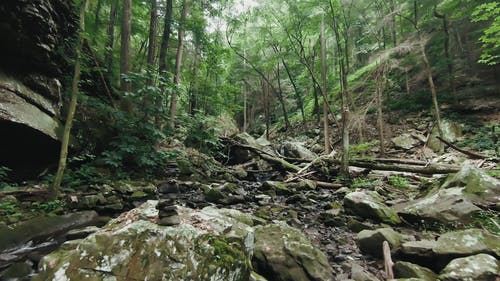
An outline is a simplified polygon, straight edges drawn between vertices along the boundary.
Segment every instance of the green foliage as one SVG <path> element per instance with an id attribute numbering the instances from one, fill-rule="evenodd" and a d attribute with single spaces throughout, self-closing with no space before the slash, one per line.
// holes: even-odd
<path id="1" fill-rule="evenodd" d="M 404 177 L 403 177 L 396 175 L 390 175 L 388 179 L 389 184 L 395 187 L 402 189 L 408 188 L 409 187 L 409 183 L 407 179 Z"/>
<path id="2" fill-rule="evenodd" d="M 102 152 L 95 157 L 90 166 L 83 166 L 75 171 L 73 180 L 90 181 L 100 173 L 91 165 L 100 165 L 115 171 L 120 175 L 124 170 L 141 175 L 149 175 L 161 173 L 165 163 L 175 156 L 175 152 L 165 150 L 161 147 L 161 143 L 169 133 L 166 129 L 167 115 L 165 110 L 166 95 L 173 90 L 173 85 L 167 82 L 168 77 L 164 75 L 158 75 L 151 71 L 142 71 L 137 73 L 130 73 L 124 78 L 132 83 L 134 91 L 126 93 L 122 101 L 124 109 L 112 108 L 93 98 L 89 97 L 83 101 L 97 120 L 86 120 L 90 124 L 80 123 L 79 139 L 83 148 L 88 146 L 90 131 L 102 138 L 111 138 L 104 144 L 100 144 L 95 139 L 95 146 L 102 146 Z M 91 148 L 89 155 L 93 153 Z M 98 128 L 94 125 L 98 123 Z"/>
<path id="3" fill-rule="evenodd" d="M 426 110 L 428 110 L 431 105 L 432 100 L 431 99 L 430 91 L 427 89 L 419 89 L 411 94 L 410 96 L 402 94 L 394 98 L 389 99 L 386 105 L 389 110 L 400 110 L 404 112 L 416 112 Z"/>
<path id="4" fill-rule="evenodd" d="M 0 215 L 5 216 L 14 214 L 18 212 L 19 210 L 18 205 L 12 202 L 0 202 Z"/>
<path id="5" fill-rule="evenodd" d="M 472 227 L 476 227 L 480 226 L 482 228 L 486 229 L 492 233 L 496 235 L 500 235 L 500 220 L 499 213 L 492 210 L 482 210 L 474 214 L 473 218 L 473 222 L 471 226 Z"/>
<path id="6" fill-rule="evenodd" d="M 466 125 L 464 131 L 470 134 L 470 136 L 463 140 L 456 143 L 459 147 L 467 147 L 477 151 L 486 150 L 495 150 L 495 148 L 498 148 L 498 140 L 499 138 L 497 126 L 481 126 L 474 122 Z"/>
<path id="7" fill-rule="evenodd" d="M 0 181 L 3 181 L 7 179 L 8 177 L 9 172 L 13 171 L 9 168 L 4 166 L 0 166 Z"/>
<path id="8" fill-rule="evenodd" d="M 357 177 L 359 178 L 354 178 L 352 181 L 351 187 L 354 188 L 370 188 L 374 186 L 375 179 L 371 179 L 362 177 Z"/>
<path id="9" fill-rule="evenodd" d="M 33 202 L 31 205 L 31 211 L 35 212 L 39 212 L 50 213 L 54 211 L 64 209 L 66 206 L 66 202 L 61 200 L 56 199 L 56 200 L 49 201 L 45 202 Z"/>
<path id="10" fill-rule="evenodd" d="M 379 145 L 379 141 L 377 140 L 373 140 L 373 141 L 356 144 L 351 145 L 349 148 L 349 152 L 351 156 L 356 156 L 363 155 L 368 152 L 372 151 L 375 147 Z"/>
<path id="11" fill-rule="evenodd" d="M 216 125 L 214 117 L 204 115 L 200 113 L 198 113 L 193 116 L 189 116 L 184 119 L 184 123 L 187 129 L 186 136 L 184 142 L 186 146 L 194 148 L 201 152 L 209 155 L 214 156 L 220 153 L 221 144 L 215 127 Z"/>
<path id="12" fill-rule="evenodd" d="M 482 44 L 482 53 L 479 62 L 484 64 L 493 65 L 500 63 L 500 3 L 497 1 L 493 1 L 491 2 L 480 5 L 473 11 L 472 16 L 472 21 L 475 22 L 491 22 L 491 24 L 484 29 L 482 36 L 478 39 Z"/>

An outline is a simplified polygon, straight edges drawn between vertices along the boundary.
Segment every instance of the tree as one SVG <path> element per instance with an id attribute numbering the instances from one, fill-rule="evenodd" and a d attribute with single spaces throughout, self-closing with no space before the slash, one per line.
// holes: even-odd
<path id="1" fill-rule="evenodd" d="M 131 92 L 131 85 L 123 76 L 127 74 L 130 70 L 131 50 L 131 0 L 123 0 L 123 9 L 121 31 L 121 47 L 120 58 L 120 72 L 121 78 L 120 89 L 125 92 Z"/>
<path id="2" fill-rule="evenodd" d="M 175 119 L 177 111 L 177 100 L 178 92 L 180 89 L 179 84 L 180 84 L 182 61 L 183 57 L 184 39 L 186 20 L 189 8 L 189 0 L 183 0 L 183 4 L 181 13 L 181 17 L 178 30 L 178 44 L 176 58 L 174 78 L 174 84 L 176 88 L 173 92 L 171 96 L 170 105 L 170 111 L 169 128 L 174 130 L 175 124 Z"/>
<path id="3" fill-rule="evenodd" d="M 172 17 L 173 9 L 173 0 L 167 0 L 165 8 L 165 16 L 164 23 L 163 32 L 160 50 L 159 55 L 159 70 L 160 74 L 169 70 L 169 65 L 166 60 L 169 47 L 170 36 L 171 32 Z"/>
<path id="4" fill-rule="evenodd" d="M 116 26 L 118 6 L 119 0 L 112 0 L 110 9 L 109 22 L 108 26 L 106 42 L 105 47 L 105 59 L 104 59 L 107 72 L 107 77 L 109 81 L 113 81 L 113 58 L 114 40 L 115 24 Z"/>
<path id="5" fill-rule="evenodd" d="M 481 5 L 476 8 L 472 14 L 474 22 L 491 21 L 491 24 L 484 29 L 482 36 L 478 39 L 482 44 L 482 53 L 479 62 L 484 64 L 493 65 L 500 63 L 500 3 L 496 1 L 494 2 L 486 3 Z"/>
<path id="6" fill-rule="evenodd" d="M 60 188 L 67 162 L 68 150 L 71 129 L 75 115 L 79 91 L 80 73 L 81 75 L 80 64 L 81 54 L 84 41 L 85 21 L 85 13 L 87 4 L 87 0 L 83 0 L 80 7 L 80 19 L 79 28 L 80 32 L 78 42 L 75 53 L 76 54 L 75 61 L 71 92 L 71 98 L 61 143 L 60 155 L 58 167 L 53 184 L 49 188 L 50 197 L 56 198 L 60 192 Z"/>

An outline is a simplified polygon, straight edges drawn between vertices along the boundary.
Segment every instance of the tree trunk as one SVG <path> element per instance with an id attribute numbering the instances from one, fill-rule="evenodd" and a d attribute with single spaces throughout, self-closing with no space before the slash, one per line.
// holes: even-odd
<path id="1" fill-rule="evenodd" d="M 167 0 L 166 3 L 165 15 L 164 26 L 161 44 L 159 56 L 159 70 L 160 74 L 165 71 L 168 72 L 169 70 L 169 65 L 166 59 L 169 47 L 170 36 L 171 32 L 172 17 L 173 9 L 173 0 Z"/>
<path id="2" fill-rule="evenodd" d="M 81 71 L 80 70 L 80 59 L 84 40 L 83 33 L 85 29 L 85 13 L 87 1 L 83 0 L 80 9 L 80 29 L 79 42 L 77 46 L 74 71 L 72 83 L 72 92 L 63 134 L 61 144 L 60 156 L 58 165 L 58 169 L 53 184 L 49 188 L 49 193 L 52 198 L 56 198 L 60 192 L 60 188 L 67 161 L 70 133 L 76 109 L 77 101 L 79 93 L 79 84 Z"/>
<path id="3" fill-rule="evenodd" d="M 306 121 L 303 103 L 302 97 L 298 89 L 294 79 L 291 74 L 290 70 L 285 60 L 282 57 L 282 63 L 286 71 L 288 77 L 293 87 L 296 99 L 297 107 L 300 109 L 303 122 L 305 123 Z"/>
<path id="4" fill-rule="evenodd" d="M 269 90 L 269 83 L 268 83 L 264 80 L 262 80 L 263 93 L 264 97 L 264 109 L 265 113 L 266 133 L 266 139 L 269 140 L 270 119 L 270 113 Z"/>
<path id="5" fill-rule="evenodd" d="M 455 84 L 454 71 L 453 58 L 451 58 L 450 51 L 450 34 L 448 26 L 448 19 L 446 15 L 444 14 L 439 14 L 436 7 L 435 8 L 434 13 L 435 17 L 442 19 L 443 24 L 444 42 L 444 51 L 447 63 L 449 85 L 452 91 L 454 105 L 458 104 L 458 103 Z"/>
<path id="6" fill-rule="evenodd" d="M 419 40 L 420 42 L 420 49 L 427 77 L 431 92 L 435 118 L 437 129 L 438 127 L 438 132 L 440 137 L 444 137 L 441 125 L 440 111 L 437 98 L 437 94 L 436 89 L 433 78 L 432 70 L 426 54 L 425 47 L 425 42 L 422 41 L 424 40 Z M 442 145 L 440 151 L 441 152 L 444 150 Z"/>
<path id="7" fill-rule="evenodd" d="M 120 68 L 120 87 L 121 91 L 126 92 L 131 91 L 131 87 L 130 83 L 126 81 L 122 76 L 125 75 L 130 71 L 131 51 L 131 0 L 123 0 L 123 13 L 122 17 L 121 40 Z"/>
<path id="8" fill-rule="evenodd" d="M 95 12 L 94 28 L 93 26 L 94 32 L 97 32 L 100 24 L 100 12 L 102 8 L 102 1 L 104 0 L 98 0 Z M 94 36 L 92 39 L 93 46 L 95 44 L 97 36 Z"/>
<path id="9" fill-rule="evenodd" d="M 105 47 L 105 64 L 107 72 L 107 77 L 109 81 L 113 81 L 112 68 L 113 60 L 114 38 L 114 34 L 118 11 L 118 0 L 113 0 L 110 9 L 109 22 Z"/>
<path id="10" fill-rule="evenodd" d="M 150 68 L 155 64 L 156 43 L 157 25 L 157 17 L 158 19 L 157 11 L 157 0 L 151 0 L 151 7 L 149 36 L 148 49 L 147 63 Z"/>
<path id="11" fill-rule="evenodd" d="M 283 114 L 285 123 L 285 130 L 288 130 L 290 126 L 290 123 L 288 118 L 288 114 L 286 109 L 286 105 L 284 100 L 283 95 L 281 84 L 280 73 L 280 67 L 278 62 L 277 67 L 277 73 L 278 87 L 277 96 L 282 109 Z"/>
<path id="12" fill-rule="evenodd" d="M 193 63 L 193 76 L 192 87 L 190 95 L 189 113 L 193 116 L 198 106 L 199 84 L 199 80 L 198 76 L 199 72 L 199 66 L 201 58 L 201 56 L 200 52 L 201 52 L 200 48 L 196 42 L 195 44 L 195 53 Z"/>
<path id="13" fill-rule="evenodd" d="M 328 102 L 327 96 L 326 67 L 326 46 L 325 31 L 324 22 L 322 18 L 321 27 L 321 70 L 322 88 L 323 104 L 324 138 L 324 149 L 326 155 L 330 154 L 331 150 L 330 137 L 329 117 Z"/>
<path id="14" fill-rule="evenodd" d="M 186 20 L 188 12 L 189 6 L 189 0 L 183 0 L 183 4 L 182 8 L 181 17 L 178 30 L 178 46 L 177 50 L 175 67 L 174 80 L 175 89 L 172 93 L 170 104 L 170 111 L 169 128 L 174 130 L 175 124 L 175 118 L 177 110 L 177 96 L 179 89 L 180 80 L 182 63 L 184 43 L 184 37 Z"/>
<path id="15" fill-rule="evenodd" d="M 383 108 L 383 97 L 382 93 L 384 88 L 383 86 L 385 77 L 385 66 L 384 64 L 382 71 L 381 69 L 381 73 L 377 74 L 376 80 L 376 84 L 377 114 L 377 120 L 379 133 L 380 151 L 380 157 L 384 157 L 385 155 L 385 148 L 384 143 L 385 139 L 384 134 Z"/>

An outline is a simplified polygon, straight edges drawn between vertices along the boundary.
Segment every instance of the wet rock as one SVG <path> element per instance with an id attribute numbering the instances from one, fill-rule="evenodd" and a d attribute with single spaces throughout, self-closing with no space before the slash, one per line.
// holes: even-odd
<path id="1" fill-rule="evenodd" d="M 313 246 L 309 240 L 304 236 L 300 230 L 288 226 L 282 223 L 263 226 L 259 226 L 255 228 L 255 249 L 253 261 L 256 270 L 265 277 L 271 280 L 307 281 L 314 280 L 333 280 L 333 273 L 325 255 Z"/>
<path id="2" fill-rule="evenodd" d="M 285 183 L 276 181 L 265 181 L 262 187 L 265 189 L 274 191 L 276 194 L 277 195 L 293 195 L 295 192 L 295 190 Z"/>
<path id="3" fill-rule="evenodd" d="M 431 240 L 422 240 L 418 241 L 412 241 L 406 242 L 401 245 L 401 252 L 406 255 L 411 256 L 420 257 L 431 258 L 435 255 L 434 250 L 437 246 L 437 241 Z"/>
<path id="4" fill-rule="evenodd" d="M 500 275 L 500 269 L 498 261 L 495 257 L 485 254 L 480 254 L 463 258 L 458 258 L 451 261 L 443 270 L 439 276 L 439 280 L 444 281 L 496 281 Z"/>
<path id="5" fill-rule="evenodd" d="M 396 147 L 408 150 L 414 147 L 419 144 L 419 141 L 416 139 L 410 134 L 405 133 L 397 137 L 391 139 L 391 140 Z"/>
<path id="6" fill-rule="evenodd" d="M 347 194 L 344 198 L 344 208 L 349 212 L 363 218 L 368 218 L 387 223 L 392 224 L 398 224 L 402 222 L 399 217 L 394 210 L 382 203 L 380 199 L 372 195 L 365 191 L 361 191 L 359 192 L 354 192 Z"/>
<path id="7" fill-rule="evenodd" d="M 0 279 L 3 280 L 11 281 L 18 280 L 25 280 L 26 276 L 28 276 L 33 273 L 33 263 L 30 261 L 25 261 L 27 262 L 23 262 L 15 263 L 8 267 L 7 269 L 0 273 Z"/>
<path id="8" fill-rule="evenodd" d="M 435 222 L 446 224 L 458 223 L 467 224 L 471 222 L 474 214 L 482 210 L 476 206 L 464 196 L 464 187 L 453 187 L 455 188 L 441 189 L 435 191 L 423 198 L 412 201 L 409 205 L 398 212 L 402 217 L 408 221 L 418 223 L 422 221 Z"/>
<path id="9" fill-rule="evenodd" d="M 109 222 L 102 230 L 83 239 L 65 243 L 61 248 L 45 257 L 39 263 L 39 275 L 32 280 L 84 280 L 90 275 L 95 280 L 108 280 L 112 279 L 125 280 L 216 280 L 241 281 L 248 280 L 251 272 L 250 259 L 253 247 L 253 232 L 252 228 L 220 213 L 214 214 L 215 208 L 198 211 L 185 208 L 178 208 L 181 224 L 174 227 L 166 227 L 150 222 L 156 212 L 157 201 L 148 201 L 139 208 L 132 210 Z"/>
<path id="10" fill-rule="evenodd" d="M 388 242 L 392 252 L 394 252 L 398 249 L 401 244 L 403 240 L 403 236 L 395 231 L 391 228 L 382 228 L 375 230 L 364 230 L 357 234 L 357 239 L 360 249 L 364 252 L 376 257 L 382 257 L 382 244 L 385 240 Z"/>
<path id="11" fill-rule="evenodd" d="M 450 175 L 442 186 L 442 188 L 460 187 L 464 187 L 463 192 L 464 196 L 476 203 L 483 203 L 496 204 L 500 203 L 500 180 L 490 176 L 483 171 L 469 164 L 465 164 L 458 173 Z"/>
<path id="12" fill-rule="evenodd" d="M 352 263 L 351 270 L 351 279 L 355 281 L 378 281 L 379 279 L 369 272 L 367 271 L 362 267 L 358 264 L 354 263 Z"/>
<path id="13" fill-rule="evenodd" d="M 86 237 L 91 234 L 96 232 L 100 230 L 101 229 L 95 226 L 89 226 L 82 228 L 74 229 L 70 231 L 66 234 L 66 238 L 67 240 L 71 240 L 80 239 Z"/>
<path id="14" fill-rule="evenodd" d="M 249 281 L 269 281 L 264 277 L 255 272 L 252 272 L 250 276 L 250 277 Z"/>
<path id="15" fill-rule="evenodd" d="M 446 141 L 453 142 L 457 140 L 462 134 L 462 128 L 459 124 L 446 119 L 441 119 L 441 128 L 443 132 L 443 137 Z M 435 137 L 440 135 L 439 134 L 437 126 L 434 126 L 428 138 L 427 147 L 431 148 L 434 151 L 439 151 L 443 146 L 442 142 Z"/>
<path id="16" fill-rule="evenodd" d="M 12 227 L 4 227 L 0 226 L 0 252 L 2 252 L 19 247 L 31 240 L 42 240 L 49 237 L 62 234 L 72 229 L 78 228 L 92 223 L 97 220 L 98 214 L 94 211 L 84 211 L 62 216 L 45 216 L 39 217 L 26 221 L 20 223 Z"/>
<path id="17" fill-rule="evenodd" d="M 432 250 L 438 255 L 465 256 L 481 253 L 491 254 L 493 255 L 500 256 L 500 237 L 489 233 L 480 229 L 468 229 L 466 230 L 456 231 L 443 234 L 438 238 L 436 247 Z"/>
<path id="18" fill-rule="evenodd" d="M 429 281 L 433 281 L 437 280 L 438 275 L 431 270 L 426 268 L 412 263 L 401 261 L 399 261 L 394 264 L 393 268 L 395 277 L 400 278 L 416 278 L 422 280 Z"/>
<path id="19" fill-rule="evenodd" d="M 284 156 L 292 158 L 296 158 L 308 160 L 312 161 L 318 157 L 318 155 L 307 148 L 305 147 L 303 143 L 297 142 L 284 142 L 282 147 L 281 149 Z"/>

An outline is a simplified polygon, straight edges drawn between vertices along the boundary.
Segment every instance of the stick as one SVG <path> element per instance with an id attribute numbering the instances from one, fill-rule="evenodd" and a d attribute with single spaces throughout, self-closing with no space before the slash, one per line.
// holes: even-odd
<path id="1" fill-rule="evenodd" d="M 384 267 L 386 275 L 387 280 L 391 280 L 394 279 L 393 268 L 394 263 L 393 262 L 391 256 L 390 247 L 387 241 L 384 241 L 383 244 L 383 251 L 384 263 Z"/>
<path id="2" fill-rule="evenodd" d="M 439 136 L 436 136 L 436 138 L 453 149 L 458 151 L 472 158 L 473 159 L 490 159 L 493 161 L 498 162 L 498 159 L 490 157 L 491 156 L 483 155 L 478 153 L 465 150 L 458 147 L 443 139 Z"/>

